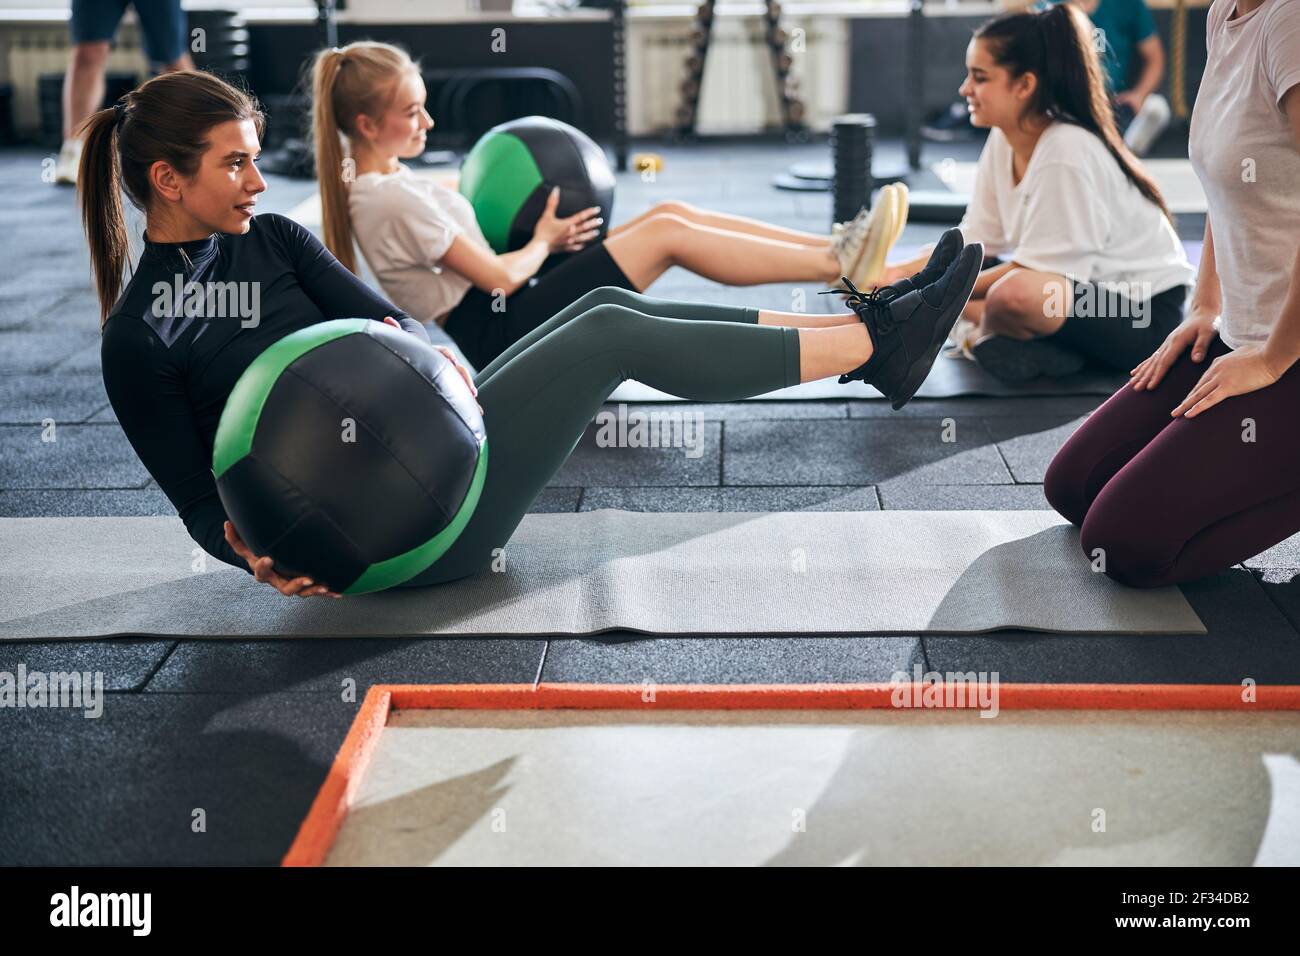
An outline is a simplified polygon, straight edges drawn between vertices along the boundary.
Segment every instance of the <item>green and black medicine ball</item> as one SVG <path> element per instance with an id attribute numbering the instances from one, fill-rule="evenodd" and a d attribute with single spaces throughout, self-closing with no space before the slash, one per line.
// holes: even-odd
<path id="1" fill-rule="evenodd" d="M 552 187 L 561 188 L 556 217 L 564 218 L 591 206 L 598 206 L 605 221 L 600 228 L 600 239 L 606 234 L 611 217 L 615 179 L 603 150 L 582 132 L 558 120 L 533 115 L 498 125 L 484 134 L 466 156 L 460 169 L 459 191 L 470 201 L 485 238 L 496 252 L 502 253 L 522 248 L 530 239 Z"/>
<path id="2" fill-rule="evenodd" d="M 402 329 L 369 319 L 342 319 L 319 323 L 279 339 L 248 366 L 228 397 L 215 437 L 213 468 L 219 496 L 234 527 L 256 555 L 271 555 L 279 572 L 290 577 L 305 575 L 341 593 L 360 594 L 395 586 L 423 571 L 447 551 L 466 525 L 478 501 L 486 474 L 488 450 L 483 420 L 474 396 L 451 361 L 435 348 Z"/>

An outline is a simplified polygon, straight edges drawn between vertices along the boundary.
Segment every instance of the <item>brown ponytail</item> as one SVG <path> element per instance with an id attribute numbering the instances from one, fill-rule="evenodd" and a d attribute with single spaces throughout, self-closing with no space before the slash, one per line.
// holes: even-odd
<path id="1" fill-rule="evenodd" d="M 1052 119 L 1075 124 L 1098 136 L 1118 163 L 1126 178 L 1172 222 L 1171 214 L 1154 180 L 1124 143 L 1115 121 L 1097 53 L 1093 46 L 1091 25 L 1086 15 L 1071 2 L 1061 2 L 1041 12 L 1006 13 L 985 23 L 974 34 L 989 44 L 994 60 L 1017 77 L 1031 71 L 1038 79 L 1034 99 L 1028 110 Z"/>
<path id="2" fill-rule="evenodd" d="M 81 128 L 84 141 L 77 178 L 83 225 L 89 243 L 92 268 L 101 309 L 101 329 L 120 292 L 129 246 L 120 189 L 121 165 L 115 137 L 123 110 L 111 107 L 92 114 Z"/>
<path id="3" fill-rule="evenodd" d="M 357 271 L 352 228 L 345 182 L 350 181 L 348 170 L 355 175 L 355 167 L 346 166 L 341 136 L 356 137 L 355 117 L 361 113 L 377 118 L 389 107 L 401 76 L 419 68 L 405 51 L 393 45 L 370 41 L 358 41 L 341 48 L 320 50 L 313 64 L 311 81 L 313 98 L 312 119 L 325 245 L 340 262 L 353 272 Z"/>
<path id="4" fill-rule="evenodd" d="M 264 131 L 264 116 L 253 98 L 213 75 L 202 71 L 177 71 L 152 78 L 113 107 L 92 114 L 80 129 L 84 142 L 78 175 L 79 198 L 101 310 L 101 328 L 121 292 L 124 269 L 127 263 L 128 240 L 120 189 L 124 189 L 132 204 L 147 215 L 152 199 L 149 170 L 156 161 L 166 162 L 183 176 L 194 177 L 209 143 L 206 135 L 213 126 L 233 120 L 254 120 L 259 139 Z"/>

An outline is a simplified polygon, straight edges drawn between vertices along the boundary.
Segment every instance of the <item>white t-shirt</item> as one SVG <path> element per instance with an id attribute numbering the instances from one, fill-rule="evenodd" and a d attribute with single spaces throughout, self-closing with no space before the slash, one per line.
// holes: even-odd
<path id="1" fill-rule="evenodd" d="M 1207 15 L 1207 63 L 1190 121 L 1189 156 L 1206 194 L 1222 298 L 1219 337 L 1231 348 L 1264 343 L 1281 315 L 1300 245 L 1300 153 L 1280 100 L 1300 79 L 1300 1 L 1270 0 L 1244 16 L 1228 21 L 1236 0 L 1215 0 Z"/>
<path id="2" fill-rule="evenodd" d="M 441 268 L 439 263 L 458 235 L 463 235 L 489 249 L 469 201 L 458 193 L 414 173 L 401 163 L 396 173 L 367 172 L 358 176 L 349 188 L 349 210 L 357 243 L 389 300 L 422 322 L 440 322 L 460 302 L 473 283 L 453 270 Z"/>
<path id="3" fill-rule="evenodd" d="M 1011 145 L 999 128 L 992 129 L 980 156 L 972 198 L 960 227 L 966 242 L 982 241 L 985 252 L 1039 271 L 1060 274 L 1075 280 L 1091 282 L 1136 301 L 1191 282 L 1195 274 L 1174 229 L 1157 206 L 1141 195 L 1098 136 L 1074 124 L 1056 121 L 1041 133 L 1019 185 L 1013 183 Z"/>

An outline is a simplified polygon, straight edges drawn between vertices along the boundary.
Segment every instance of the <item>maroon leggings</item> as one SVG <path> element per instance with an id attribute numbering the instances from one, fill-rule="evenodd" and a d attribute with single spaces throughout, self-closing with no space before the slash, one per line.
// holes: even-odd
<path id="1" fill-rule="evenodd" d="M 1272 386 L 1225 400 L 1191 419 L 1170 417 L 1214 359 L 1231 351 L 1216 335 L 1201 363 L 1194 363 L 1186 350 L 1153 390 L 1137 391 L 1127 384 L 1101 405 L 1059 450 L 1046 472 L 1044 493 L 1055 510 L 1081 529 L 1082 548 L 1091 561 L 1102 548 L 1105 572 L 1115 580 L 1137 587 L 1156 587 L 1195 579 L 1224 570 L 1300 531 L 1300 363 L 1296 363 Z M 1253 419 L 1253 441 L 1248 441 L 1250 423 Z"/>

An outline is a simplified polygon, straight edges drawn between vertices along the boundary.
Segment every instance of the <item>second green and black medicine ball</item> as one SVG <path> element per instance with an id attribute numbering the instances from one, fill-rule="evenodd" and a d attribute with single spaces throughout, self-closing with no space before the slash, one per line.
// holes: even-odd
<path id="1" fill-rule="evenodd" d="M 427 568 L 455 542 L 476 507 L 486 475 L 489 447 L 476 399 L 451 361 L 428 343 L 399 328 L 368 319 L 340 319 L 315 324 L 280 339 L 249 364 L 226 401 L 215 438 L 213 468 L 218 494 L 233 525 L 256 555 L 271 555 L 279 572 L 290 577 L 305 575 L 342 593 L 359 594 L 399 585 Z"/>
<path id="2" fill-rule="evenodd" d="M 486 239 L 498 254 L 522 248 L 530 239 L 552 187 L 561 188 L 556 216 L 563 218 L 593 206 L 599 207 L 605 221 L 600 228 L 600 239 L 606 234 L 611 217 L 615 179 L 603 150 L 582 132 L 561 121 L 534 115 L 498 125 L 484 134 L 466 156 L 460 171 L 459 190 L 470 202 Z"/>

